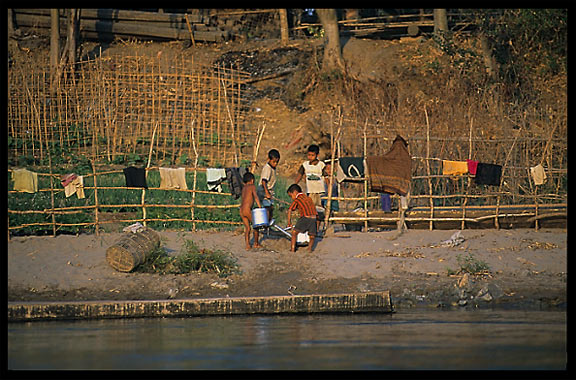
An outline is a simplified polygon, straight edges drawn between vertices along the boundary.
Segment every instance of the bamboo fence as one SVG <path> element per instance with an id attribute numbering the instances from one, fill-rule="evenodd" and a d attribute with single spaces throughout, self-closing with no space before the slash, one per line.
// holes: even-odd
<path id="1" fill-rule="evenodd" d="M 405 217 L 399 195 L 391 195 L 394 212 L 378 212 L 380 195 L 371 193 L 368 188 L 369 176 L 339 183 L 338 188 L 338 197 L 333 196 L 330 190 L 325 198 L 330 206 L 333 200 L 340 202 L 340 212 L 331 213 L 327 208 L 326 222 L 364 225 L 364 231 L 368 231 L 369 222 L 374 225 L 384 222 L 427 222 L 431 231 L 438 222 L 458 222 L 459 228 L 464 229 L 472 222 L 476 223 L 487 220 L 493 220 L 495 228 L 500 228 L 500 219 L 507 217 L 528 217 L 538 230 L 540 220 L 547 217 L 566 218 L 567 196 L 567 140 L 553 128 L 548 136 L 531 136 L 520 129 L 512 136 L 489 139 L 474 136 L 475 130 L 471 119 L 465 135 L 435 136 L 426 113 L 426 127 L 393 128 L 366 120 L 363 126 L 357 119 L 347 119 L 339 115 L 332 117 L 332 123 L 343 130 L 335 142 L 337 149 L 333 152 L 331 160 L 336 163 L 339 157 L 359 157 L 355 152 L 363 152 L 362 156 L 383 154 L 388 151 L 397 133 L 407 139 L 412 157 L 412 177 L 411 190 L 408 196 L 409 209 L 420 210 L 417 216 Z M 443 174 L 442 160 L 463 161 L 467 159 L 502 165 L 503 171 L 499 186 L 475 185 L 470 174 L 457 176 Z M 530 169 L 538 164 L 543 164 L 548 178 L 544 185 L 537 186 L 532 179 Z M 482 216 L 469 216 L 477 209 L 486 210 Z M 552 213 L 545 214 L 538 211 L 542 208 L 551 209 Z M 526 210 L 511 212 L 518 207 Z M 359 138 L 359 131 L 363 131 L 363 137 Z M 446 216 L 446 209 L 451 212 Z"/>
<path id="2" fill-rule="evenodd" d="M 65 67 L 54 91 L 51 85 L 49 72 L 46 68 L 24 64 L 13 67 L 8 71 L 9 82 L 8 101 L 8 159 L 14 161 L 26 158 L 30 161 L 41 162 L 47 160 L 47 152 L 51 151 L 53 161 L 60 161 L 74 154 L 99 162 L 113 162 L 122 158 L 148 155 L 153 130 L 157 127 L 156 142 L 152 158 L 156 161 L 183 162 L 194 159 L 191 136 L 196 133 L 199 161 L 210 166 L 236 164 L 243 160 L 250 160 L 256 131 L 246 119 L 246 107 L 241 84 L 248 78 L 247 74 L 229 67 L 218 66 L 210 67 L 198 65 L 183 56 L 171 58 L 139 56 L 129 57 L 119 56 L 105 57 L 101 55 L 96 59 Z"/>
<path id="3" fill-rule="evenodd" d="M 220 192 L 204 190 L 197 179 L 197 172 L 205 172 L 204 168 L 185 168 L 186 173 L 192 173 L 193 178 L 192 187 L 188 189 L 168 189 L 150 185 L 146 188 L 119 186 L 102 186 L 97 178 L 113 176 L 124 178 L 122 169 L 97 171 L 97 167 L 93 164 L 93 172 L 83 175 L 85 199 L 77 200 L 75 194 L 66 199 L 63 186 L 54 186 L 54 181 L 60 182 L 60 174 L 53 173 L 51 169 L 49 173 L 38 173 L 40 185 L 49 181 L 50 186 L 43 187 L 39 186 L 38 193 L 50 193 L 50 207 L 33 210 L 19 210 L 8 208 L 8 232 L 30 227 L 40 227 L 52 231 L 54 236 L 64 227 L 72 227 L 93 228 L 97 235 L 103 225 L 141 222 L 144 226 L 151 222 L 184 222 L 192 226 L 192 230 L 196 230 L 196 224 L 200 223 L 220 225 L 242 225 L 241 221 L 228 220 L 233 218 L 218 218 L 212 219 L 195 217 L 196 209 L 224 210 L 226 215 L 228 210 L 236 210 L 239 206 L 239 201 L 234 200 L 231 193 L 226 191 Z M 117 199 L 123 198 L 110 196 L 111 192 L 131 191 L 125 198 L 132 199 L 131 203 L 124 202 L 120 203 L 103 202 L 101 196 L 104 191 L 108 191 L 108 198 Z M 10 225 L 10 216 L 17 215 L 40 215 L 45 221 L 22 223 Z M 81 214 L 85 217 L 86 221 L 66 222 L 56 219 L 62 215 Z M 197 202 L 197 194 L 208 194 L 222 199 L 209 204 Z M 166 209 L 165 217 L 153 216 L 148 216 L 148 209 Z M 160 195 L 175 192 L 183 194 L 179 199 L 180 203 L 176 205 L 173 198 L 168 196 L 164 197 Z M 174 210 L 189 210 L 188 217 L 174 216 Z M 15 190 L 8 190 L 9 197 L 22 192 Z M 159 167 L 148 167 L 145 172 L 158 171 Z M 169 200 L 168 202 L 154 203 L 159 197 Z M 122 210 L 140 210 L 140 212 L 119 212 Z M 155 197 L 151 197 L 153 191 L 156 191 Z M 105 215 L 113 218 L 103 218 Z M 159 181 L 152 181 L 152 185 Z M 172 212 L 172 216 L 167 213 Z"/>

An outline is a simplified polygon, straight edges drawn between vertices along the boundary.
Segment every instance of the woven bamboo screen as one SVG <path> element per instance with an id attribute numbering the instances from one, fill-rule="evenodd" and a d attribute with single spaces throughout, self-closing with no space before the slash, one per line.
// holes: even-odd
<path id="1" fill-rule="evenodd" d="M 238 165 L 243 159 L 250 160 L 255 133 L 246 120 L 242 84 L 248 75 L 228 67 L 208 67 L 195 64 L 191 59 L 179 58 L 169 60 L 158 57 L 115 57 L 101 57 L 64 69 L 58 83 L 51 86 L 48 68 L 20 65 L 9 69 L 8 124 L 8 140 L 9 158 L 28 157 L 38 162 L 46 159 L 48 150 L 53 155 L 81 154 L 97 161 L 110 161 L 130 155 L 141 155 L 147 160 L 153 134 L 155 138 L 152 159 L 177 163 L 195 157 L 191 138 L 195 136 L 200 164 L 211 165 Z"/>

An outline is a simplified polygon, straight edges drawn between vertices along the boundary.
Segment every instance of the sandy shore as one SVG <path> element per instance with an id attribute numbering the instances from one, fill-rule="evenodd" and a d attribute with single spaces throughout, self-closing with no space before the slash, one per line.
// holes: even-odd
<path id="1" fill-rule="evenodd" d="M 288 239 L 274 235 L 262 240 L 263 250 L 246 251 L 243 246 L 243 236 L 233 232 L 190 232 L 160 231 L 163 246 L 172 255 L 178 254 L 185 239 L 193 240 L 201 247 L 226 250 L 236 257 L 242 273 L 222 278 L 214 274 L 194 273 L 183 275 L 166 275 L 118 272 L 107 264 L 105 252 L 119 237 L 120 233 L 92 235 L 45 237 L 12 237 L 8 243 L 8 301 L 128 300 L 167 299 L 171 293 L 176 299 L 236 296 L 267 296 L 271 295 L 345 293 L 390 290 L 394 306 L 399 308 L 420 306 L 458 308 L 515 307 L 545 309 L 566 308 L 567 270 L 567 229 L 518 229 L 514 230 L 465 230 L 461 232 L 462 241 L 456 246 L 441 244 L 458 231 L 409 230 L 398 236 L 395 231 L 369 232 L 333 232 L 319 241 L 311 255 L 305 248 L 291 254 Z M 483 275 L 475 276 L 458 273 L 465 257 L 486 263 L 490 270 Z"/>

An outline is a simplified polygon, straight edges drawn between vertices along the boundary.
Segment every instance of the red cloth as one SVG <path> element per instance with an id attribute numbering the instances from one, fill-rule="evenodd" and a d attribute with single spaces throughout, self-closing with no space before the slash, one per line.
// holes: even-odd
<path id="1" fill-rule="evenodd" d="M 473 160 L 467 159 L 468 168 L 468 172 L 471 174 L 475 175 L 477 170 L 477 168 L 479 161 L 475 161 Z"/>
<path id="2" fill-rule="evenodd" d="M 69 174 L 61 175 L 61 183 L 63 187 L 66 187 L 67 185 L 78 177 L 77 174 L 73 173 L 71 173 Z"/>

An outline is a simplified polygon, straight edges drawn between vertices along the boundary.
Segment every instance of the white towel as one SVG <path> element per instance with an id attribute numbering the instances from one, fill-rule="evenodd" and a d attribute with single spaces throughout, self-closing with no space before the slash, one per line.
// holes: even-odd
<path id="1" fill-rule="evenodd" d="M 215 190 L 222 193 L 221 182 L 226 179 L 226 174 L 225 169 L 221 168 L 206 168 L 206 178 L 208 190 L 211 191 Z"/>
<path id="2" fill-rule="evenodd" d="M 188 190 L 185 177 L 185 168 L 159 168 L 161 179 L 160 188 L 165 189 L 177 189 Z"/>
<path id="3" fill-rule="evenodd" d="M 545 183 L 547 178 L 545 171 L 541 164 L 536 165 L 538 166 L 532 167 L 531 166 L 530 171 L 535 184 L 536 185 L 541 185 Z"/>

